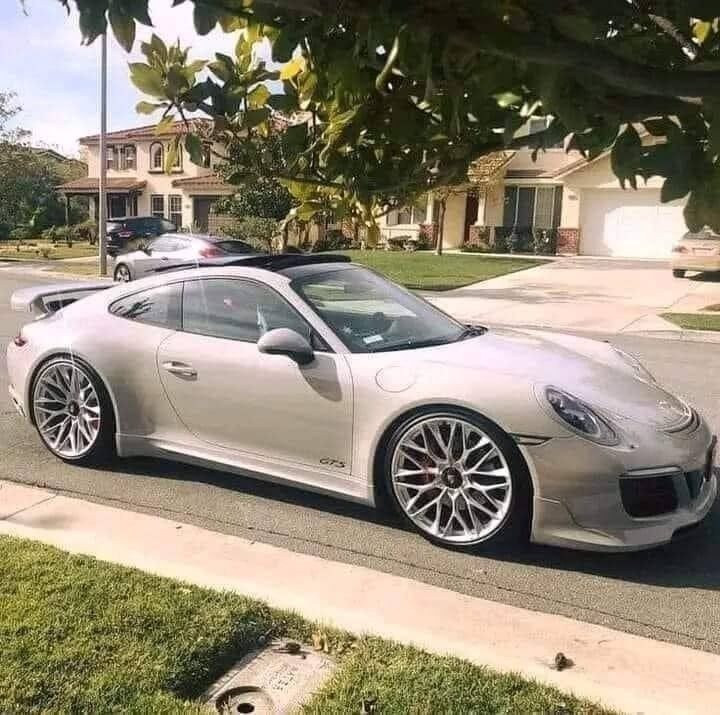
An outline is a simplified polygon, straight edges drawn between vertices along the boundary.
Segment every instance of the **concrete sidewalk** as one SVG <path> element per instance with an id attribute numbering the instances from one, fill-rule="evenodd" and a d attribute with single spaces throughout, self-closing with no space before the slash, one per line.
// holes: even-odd
<path id="1" fill-rule="evenodd" d="M 720 279 L 709 276 L 674 279 L 667 262 L 574 257 L 556 260 L 534 268 L 513 273 L 444 293 L 425 294 L 438 306 L 459 318 L 494 324 L 517 325 L 608 333 L 682 333 L 681 329 L 657 316 L 664 312 L 694 312 L 712 303 L 720 303 Z"/>
<path id="2" fill-rule="evenodd" d="M 131 512 L 65 497 L 43 490 L 0 481 L 0 533 L 39 540 L 73 552 L 81 553 L 211 588 L 227 589 L 265 600 L 273 606 L 295 610 L 310 618 L 359 633 L 370 633 L 421 647 L 436 653 L 449 653 L 502 670 L 517 672 L 624 711 L 671 715 L 718 712 L 720 696 L 717 686 L 720 656 L 635 636 L 549 614 L 543 614 L 472 597 L 361 567 L 330 561 L 156 517 Z M 549 666 L 559 650 L 574 661 L 574 666 L 559 673 Z"/>

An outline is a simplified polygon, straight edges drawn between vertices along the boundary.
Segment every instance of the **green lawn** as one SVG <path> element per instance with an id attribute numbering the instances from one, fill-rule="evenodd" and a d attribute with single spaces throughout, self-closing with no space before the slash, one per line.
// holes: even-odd
<path id="1" fill-rule="evenodd" d="M 97 262 L 93 262 L 91 263 L 60 263 L 51 265 L 47 270 L 56 273 L 63 273 L 75 275 L 86 276 L 99 277 L 99 271 Z M 112 266 L 108 264 L 108 276 L 112 276 Z"/>
<path id="2" fill-rule="evenodd" d="M 74 712 L 200 713 L 196 698 L 215 679 L 263 637 L 285 636 L 309 642 L 318 628 L 298 616 L 274 610 L 258 602 L 230 594 L 201 589 L 88 558 L 75 556 L 29 541 L 0 536 L 0 713 Z M 330 631 L 327 640 L 340 665 L 335 675 L 307 706 L 309 713 L 360 713 L 360 699 L 377 699 L 377 713 L 527 713 L 598 714 L 607 712 L 591 704 L 513 675 L 501 675 L 454 658 L 442 658 L 377 639 L 355 640 L 350 636 Z"/>
<path id="3" fill-rule="evenodd" d="M 74 242 L 72 247 L 68 247 L 66 243 L 62 242 L 55 244 L 49 241 L 39 240 L 32 240 L 27 243 L 21 244 L 18 252 L 16 242 L 5 241 L 0 243 L 0 259 L 35 260 L 52 260 L 85 257 L 97 255 L 98 251 L 97 246 L 92 246 L 86 242 Z M 43 254 L 43 250 L 48 252 L 47 259 Z"/>
<path id="4" fill-rule="evenodd" d="M 691 313 L 662 313 L 661 317 L 679 326 L 684 329 L 695 330 L 720 331 L 720 315 L 714 315 Z"/>
<path id="5" fill-rule="evenodd" d="M 478 254 L 448 254 L 440 256 L 424 252 L 408 252 L 376 250 L 351 250 L 342 252 L 351 257 L 353 261 L 369 266 L 411 289 L 418 289 L 442 291 L 460 287 L 506 274 L 540 265 L 546 261 L 531 258 L 505 257 L 489 257 Z"/>

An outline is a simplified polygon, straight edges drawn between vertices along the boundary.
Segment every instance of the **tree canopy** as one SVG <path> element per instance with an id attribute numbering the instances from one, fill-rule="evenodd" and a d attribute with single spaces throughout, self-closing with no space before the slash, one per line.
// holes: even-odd
<path id="1" fill-rule="evenodd" d="M 80 162 L 63 162 L 55 158 L 54 153 L 30 148 L 29 143 L 30 133 L 20 127 L 9 127 L 10 122 L 21 112 L 14 94 L 0 91 L 0 198 L 0 239 L 6 238 L 12 229 L 25 226 L 37 232 L 55 223 L 64 223 L 65 209 L 55 190 L 56 185 L 85 174 Z"/>
<path id="2" fill-rule="evenodd" d="M 279 110 L 291 119 L 280 135 L 281 163 L 268 163 L 278 174 L 324 194 L 333 190 L 345 207 L 404 200 L 431 188 L 463 181 L 471 161 L 496 151 L 525 145 L 539 150 L 567 137 L 567 145 L 591 158 L 611 150 L 612 166 L 621 183 L 633 186 L 652 176 L 663 177 L 663 201 L 687 197 L 686 220 L 692 230 L 707 224 L 720 231 L 720 32 L 717 8 L 703 0 L 343 0 L 177 0 L 173 3 L 193 2 L 196 31 L 205 35 L 218 24 L 226 31 L 244 30 L 233 56 L 218 54 L 208 62 L 191 61 L 183 48 L 166 46 L 157 36 L 142 47 L 147 62 L 131 64 L 132 80 L 152 101 L 140 103 L 138 111 L 186 115 L 201 111 L 212 119 L 214 135 L 242 142 L 274 135 Z M 91 43 L 109 24 L 123 47 L 133 46 L 136 23 L 151 24 L 147 0 L 59 0 L 77 6 L 84 40 Z M 533 115 L 550 116 L 548 130 L 519 138 L 518 130 Z M 279 69 L 268 70 L 252 47 L 267 38 Z M 202 138 L 186 137 L 186 149 L 198 159 L 203 151 Z M 275 78 L 283 82 L 283 92 L 272 92 L 264 83 Z M 311 210 L 314 198 L 306 192 L 305 202 Z"/>

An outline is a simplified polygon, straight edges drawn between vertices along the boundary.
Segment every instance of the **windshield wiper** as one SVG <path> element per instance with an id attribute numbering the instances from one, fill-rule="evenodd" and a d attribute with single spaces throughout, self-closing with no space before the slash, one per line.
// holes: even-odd
<path id="1" fill-rule="evenodd" d="M 447 338 L 446 338 L 436 338 L 419 341 L 407 340 L 400 343 L 389 345 L 385 345 L 369 351 L 374 353 L 379 352 L 399 351 L 400 350 L 430 347 L 448 344 L 453 341 Z"/>
<path id="2" fill-rule="evenodd" d="M 466 325 L 465 327 L 457 337 L 456 342 L 472 337 L 480 336 L 487 333 L 488 329 L 486 327 L 478 325 Z"/>

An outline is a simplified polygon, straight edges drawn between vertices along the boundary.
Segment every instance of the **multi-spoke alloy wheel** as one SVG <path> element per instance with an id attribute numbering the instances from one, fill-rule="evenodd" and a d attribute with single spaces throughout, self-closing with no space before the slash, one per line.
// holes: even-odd
<path id="1" fill-rule="evenodd" d="M 130 271 L 127 265 L 123 264 L 119 264 L 116 268 L 114 274 L 114 280 L 117 282 L 131 282 L 131 276 Z"/>
<path id="2" fill-rule="evenodd" d="M 33 393 L 33 408 L 37 428 L 44 442 L 56 455 L 71 460 L 78 459 L 89 453 L 97 443 L 102 427 L 101 402 L 97 391 L 90 376 L 83 366 L 72 360 L 55 360 L 42 369 L 35 382 Z"/>
<path id="3" fill-rule="evenodd" d="M 474 544 L 488 539 L 500 529 L 508 517 L 513 501 L 513 480 L 507 458 L 495 439 L 477 423 L 456 415 L 430 415 L 410 423 L 394 442 L 390 466 L 391 487 L 399 505 L 407 518 L 418 528 L 439 542 L 461 546 Z"/>

